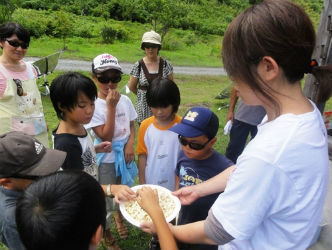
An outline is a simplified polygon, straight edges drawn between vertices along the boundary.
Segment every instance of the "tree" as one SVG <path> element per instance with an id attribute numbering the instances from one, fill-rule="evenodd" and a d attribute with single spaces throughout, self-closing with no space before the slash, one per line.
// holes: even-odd
<path id="1" fill-rule="evenodd" d="M 176 27 L 176 24 L 180 18 L 187 15 L 187 9 L 185 4 L 183 1 L 173 0 L 157 0 L 153 1 L 149 0 L 141 0 L 142 6 L 147 10 L 148 14 L 148 18 L 152 25 L 154 30 L 158 31 L 159 26 L 162 39 L 171 27 Z"/>
<path id="2" fill-rule="evenodd" d="M 0 0 L 0 24 L 7 22 L 11 20 L 12 13 L 13 13 L 16 7 L 16 1 L 12 0 Z"/>
<path id="3" fill-rule="evenodd" d="M 54 23 L 55 25 L 54 36 L 59 37 L 61 37 L 63 40 L 63 50 L 66 50 L 67 48 L 66 43 L 66 39 L 71 33 L 74 27 L 73 28 L 73 23 L 70 19 L 70 17 L 68 13 L 62 10 L 59 10 L 61 11 L 56 12 L 56 18 Z"/>

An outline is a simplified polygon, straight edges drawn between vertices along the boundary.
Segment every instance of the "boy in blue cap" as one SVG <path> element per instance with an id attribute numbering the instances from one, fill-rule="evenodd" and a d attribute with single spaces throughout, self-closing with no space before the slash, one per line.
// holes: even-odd
<path id="1" fill-rule="evenodd" d="M 193 107 L 186 112 L 180 123 L 168 129 L 178 134 L 179 141 L 181 145 L 182 150 L 179 155 L 176 170 L 176 188 L 198 184 L 211 178 L 218 174 L 230 166 L 234 165 L 232 161 L 227 158 L 212 148 L 217 139 L 216 136 L 219 126 L 219 122 L 218 118 L 210 109 L 201 107 Z M 178 225 L 181 225 L 206 219 L 209 210 L 220 193 L 218 193 L 207 196 L 198 199 L 190 205 L 182 205 L 178 219 Z M 219 246 L 204 245 L 179 244 L 179 249 L 211 249 L 216 250 Z"/>

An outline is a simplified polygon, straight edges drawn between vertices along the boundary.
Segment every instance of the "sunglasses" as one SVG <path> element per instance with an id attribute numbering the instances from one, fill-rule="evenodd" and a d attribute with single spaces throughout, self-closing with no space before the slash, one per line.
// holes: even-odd
<path id="1" fill-rule="evenodd" d="M 187 141 L 187 140 L 182 137 L 184 136 L 178 135 L 178 138 L 181 145 L 186 146 L 188 145 L 191 149 L 196 150 L 201 150 L 209 143 L 211 139 L 208 140 L 205 144 L 201 144 Z"/>
<path id="2" fill-rule="evenodd" d="M 104 76 L 97 77 L 98 81 L 103 84 L 106 84 L 111 83 L 109 82 L 116 84 L 114 83 L 119 83 L 121 80 L 121 74 L 120 76 L 116 76 L 112 77 Z"/>
<path id="3" fill-rule="evenodd" d="M 29 43 L 15 41 L 6 39 L 6 40 L 10 46 L 17 48 L 20 47 L 23 49 L 27 49 L 29 47 Z"/>
<path id="4" fill-rule="evenodd" d="M 146 49 L 151 48 L 157 48 L 160 46 L 158 44 L 146 43 L 144 43 L 144 48 L 148 48 Z"/>
<path id="5" fill-rule="evenodd" d="M 13 79 L 13 80 L 15 83 L 17 87 L 17 94 L 18 96 L 22 96 L 24 95 L 24 91 L 22 86 L 22 82 L 18 79 Z"/>

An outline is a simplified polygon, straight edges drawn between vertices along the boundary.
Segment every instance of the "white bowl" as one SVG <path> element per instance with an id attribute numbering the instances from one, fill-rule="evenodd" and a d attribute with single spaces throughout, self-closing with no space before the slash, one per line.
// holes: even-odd
<path id="1" fill-rule="evenodd" d="M 169 222 L 173 220 L 178 214 L 181 208 L 181 204 L 179 199 L 176 196 L 172 195 L 171 191 L 161 186 L 149 184 L 146 184 L 142 185 L 138 185 L 131 188 L 134 192 L 135 192 L 143 187 L 151 187 L 149 188 L 160 190 L 165 192 L 168 193 L 174 202 L 175 203 L 175 207 L 171 214 L 166 218 L 166 221 Z M 119 205 L 121 213 L 128 222 L 137 227 L 140 227 L 140 224 L 143 222 L 140 222 L 135 219 L 126 211 L 125 206 L 126 202 L 124 202 Z"/>

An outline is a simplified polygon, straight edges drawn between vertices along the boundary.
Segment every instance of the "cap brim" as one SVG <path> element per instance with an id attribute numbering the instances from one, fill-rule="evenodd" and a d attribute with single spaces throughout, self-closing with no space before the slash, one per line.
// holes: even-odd
<path id="1" fill-rule="evenodd" d="M 46 149 L 46 152 L 42 159 L 36 164 L 29 168 L 24 171 L 20 172 L 20 174 L 30 175 L 33 176 L 44 176 L 53 173 L 57 171 L 61 168 L 63 163 L 65 160 L 67 153 L 62 151 L 50 149 Z"/>
<path id="2" fill-rule="evenodd" d="M 122 69 L 120 67 L 110 66 L 104 66 L 106 67 L 101 67 L 94 69 L 95 73 L 102 73 L 108 70 L 113 69 L 120 71 L 122 73 L 123 73 Z"/>
<path id="3" fill-rule="evenodd" d="M 190 138 L 200 136 L 205 133 L 193 127 L 185 124 L 183 123 L 179 123 L 181 124 L 177 124 L 172 127 L 167 130 L 169 130 L 178 134 L 182 136 Z"/>

